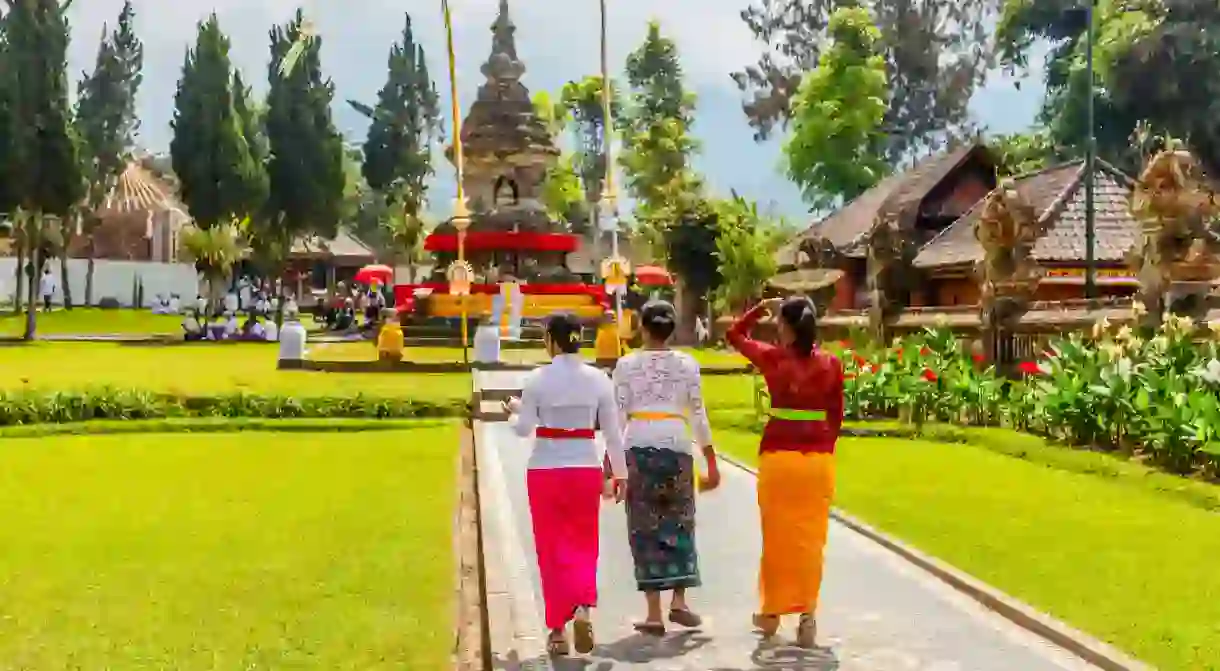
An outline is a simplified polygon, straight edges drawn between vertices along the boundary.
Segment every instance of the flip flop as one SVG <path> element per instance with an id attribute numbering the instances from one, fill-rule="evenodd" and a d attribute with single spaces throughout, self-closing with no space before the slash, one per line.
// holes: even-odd
<path id="1" fill-rule="evenodd" d="M 589 620 L 577 620 L 573 621 L 573 628 L 574 646 L 577 653 L 582 654 L 587 654 L 591 652 L 595 645 L 593 626 Z"/>
<path id="2" fill-rule="evenodd" d="M 753 617 L 753 623 L 755 627 L 764 637 L 769 638 L 774 636 L 778 631 L 780 624 L 780 617 L 771 615 L 755 614 Z"/>
<path id="3" fill-rule="evenodd" d="M 566 637 L 561 634 L 557 635 L 552 634 L 548 639 L 547 644 L 547 651 L 550 656 L 555 657 L 566 657 L 569 653 L 569 646 Z"/>
<path id="4" fill-rule="evenodd" d="M 661 637 L 665 635 L 666 629 L 663 622 L 650 622 L 646 621 L 633 624 L 634 629 L 638 632 L 650 636 Z"/>
<path id="5" fill-rule="evenodd" d="M 689 609 L 671 609 L 669 615 L 669 620 L 674 623 L 687 628 L 693 628 L 701 626 L 703 622 L 701 617 Z"/>
<path id="6" fill-rule="evenodd" d="M 813 649 L 816 645 L 816 637 L 817 629 L 816 620 L 811 616 L 807 614 L 803 614 L 800 619 L 797 631 L 797 638 L 796 643 L 798 647 L 806 649 Z"/>

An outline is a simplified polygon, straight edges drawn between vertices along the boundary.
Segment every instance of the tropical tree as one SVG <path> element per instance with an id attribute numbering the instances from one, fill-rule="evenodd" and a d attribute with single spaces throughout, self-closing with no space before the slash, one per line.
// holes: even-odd
<path id="1" fill-rule="evenodd" d="M 1003 176 L 1012 176 L 1032 172 L 1049 166 L 1057 156 L 1046 129 L 1039 128 L 1029 132 L 1001 135 L 991 138 L 988 143 L 999 163 L 999 170 Z"/>
<path id="2" fill-rule="evenodd" d="M 408 269 L 408 282 L 413 284 L 416 280 L 418 266 L 424 255 L 424 241 L 431 228 L 422 217 L 409 214 L 405 209 L 391 208 L 381 222 L 385 238 L 395 265 L 406 265 Z"/>
<path id="3" fill-rule="evenodd" d="M 93 235 L 100 221 L 97 215 L 132 156 L 138 124 L 135 102 L 142 81 L 143 45 L 134 32 L 135 11 L 130 0 L 126 0 L 118 18 L 117 28 L 109 34 L 104 26 L 93 71 L 85 75 L 77 86 L 76 129 L 82 143 L 82 156 L 88 187 L 85 210 L 70 219 L 73 224 L 65 232 L 65 248 L 70 244 L 78 221 L 87 241 L 86 252 L 87 264 L 84 303 L 91 306 L 93 300 L 95 264 Z M 66 304 L 70 302 L 66 274 L 67 253 L 64 257 L 65 271 L 64 287 Z"/>
<path id="4" fill-rule="evenodd" d="M 257 235 L 261 240 L 269 240 L 286 255 L 293 241 L 305 236 L 334 237 L 342 215 L 345 184 L 343 142 L 333 123 L 330 106 L 333 98 L 333 84 L 322 75 L 320 53 L 323 41 L 316 38 L 301 43 L 304 15 L 298 10 L 294 19 L 285 25 L 275 27 L 270 34 L 271 60 L 268 69 L 269 89 L 265 122 L 270 156 L 267 166 L 270 187 L 265 215 Z M 293 68 L 284 72 L 279 65 L 298 42 L 305 45 Z"/>
<path id="5" fill-rule="evenodd" d="M 8 97 L 11 113 L 11 155 L 3 176 L 17 196 L 15 224 L 21 229 L 21 239 L 34 269 L 40 268 L 47 257 L 47 217 L 65 218 L 84 195 L 84 182 L 71 120 L 66 73 L 66 60 L 70 31 L 63 9 L 58 0 L 10 0 L 6 21 Z M 36 332 L 35 282 L 30 276 L 27 294 L 25 339 L 34 339 Z"/>
<path id="6" fill-rule="evenodd" d="M 207 286 L 208 304 L 215 305 L 232 269 L 244 256 L 246 249 L 245 236 L 242 229 L 249 223 L 247 219 L 239 223 L 225 222 L 205 228 L 192 224 L 184 227 L 180 233 L 179 242 L 182 254 L 193 262 L 196 268 L 202 275 Z"/>
<path id="7" fill-rule="evenodd" d="M 1141 157 L 1130 149 L 1132 135 L 1144 120 L 1186 140 L 1211 172 L 1220 171 L 1220 36 L 1220 9 L 1214 3 L 1179 0 L 1136 1 L 1096 0 L 1094 11 L 1094 81 L 1089 81 L 1086 64 L 1088 54 L 1086 13 L 1077 4 L 1054 0 L 1005 0 L 996 33 L 1000 62 L 1012 71 L 1026 70 L 1035 44 L 1048 43 L 1052 46 L 1046 57 L 1046 95 L 1040 117 L 1056 155 L 1078 156 L 1084 152 L 1090 134 L 1088 107 L 1091 89 L 1094 109 L 1093 133 L 1099 154 L 1131 174 L 1139 170 Z"/>
<path id="8" fill-rule="evenodd" d="M 175 97 L 175 110 L 172 122 L 173 136 L 170 147 L 173 170 L 180 182 L 180 196 L 197 226 L 204 229 L 219 225 L 230 225 L 245 218 L 259 206 L 250 195 L 258 193 L 264 169 L 255 159 L 243 131 L 243 122 L 236 110 L 234 100 L 234 73 L 229 57 L 230 42 L 221 29 L 217 18 L 214 14 L 198 25 L 196 44 L 187 54 Z"/>
<path id="9" fill-rule="evenodd" d="M 758 61 L 731 75 L 746 98 L 742 106 L 759 142 L 770 138 L 776 127 L 786 127 L 797 110 L 793 103 L 805 73 L 815 68 L 834 39 L 829 30 L 830 16 L 841 7 L 859 6 L 868 10 L 878 26 L 890 90 L 883 126 L 888 129 L 886 156 L 892 166 L 925 149 L 939 146 L 945 134 L 962 135 L 970 130 L 968 103 L 990 66 L 989 34 L 999 0 L 925 0 L 916 3 L 909 0 L 757 0 L 741 13 L 746 25 L 765 49 Z"/>
<path id="10" fill-rule="evenodd" d="M 721 281 L 714 297 L 720 309 L 737 312 L 761 297 L 763 289 L 776 272 L 776 252 L 791 238 L 792 230 L 781 222 L 773 221 L 759 213 L 756 203 L 747 201 L 735 193 L 731 198 L 716 203 L 719 232 L 716 242 L 717 270 Z"/>
<path id="11" fill-rule="evenodd" d="M 788 177 L 801 187 L 805 200 L 816 209 L 829 209 L 852 200 L 877 183 L 889 169 L 886 154 L 886 133 L 882 126 L 889 106 L 884 57 L 881 52 L 881 34 L 874 24 L 868 10 L 862 7 L 844 7 L 831 14 L 827 31 L 831 42 L 819 58 L 817 68 L 805 75 L 793 100 L 791 133 L 784 146 Z"/>
<path id="12" fill-rule="evenodd" d="M 541 200 L 550 217 L 570 222 L 587 221 L 587 213 L 584 208 L 585 201 L 584 192 L 576 171 L 577 159 L 571 152 L 562 151 L 558 160 L 547 169 L 543 179 Z M 532 101 L 535 112 L 555 141 L 569 129 L 572 119 L 567 107 L 544 90 L 534 93 Z"/>

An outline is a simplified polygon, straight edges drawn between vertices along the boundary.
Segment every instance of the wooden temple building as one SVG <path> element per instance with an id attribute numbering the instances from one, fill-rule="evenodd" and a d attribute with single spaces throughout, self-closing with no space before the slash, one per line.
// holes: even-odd
<path id="1" fill-rule="evenodd" d="M 909 170 L 887 178 L 839 210 L 818 221 L 779 252 L 777 288 L 785 277 L 820 276 L 822 285 L 809 289 L 825 313 L 820 322 L 830 330 L 868 329 L 882 335 L 939 324 L 966 330 L 1054 331 L 1078 327 L 1106 316 L 1113 321 L 1133 319 L 1132 302 L 1174 301 L 1173 291 L 1210 296 L 1195 307 L 1217 304 L 1216 278 L 1220 276 L 1220 240 L 1206 222 L 1220 211 L 1209 184 L 1188 152 L 1166 151 L 1151 159 L 1139 179 L 1133 179 L 1102 160 L 1095 161 L 1094 183 L 1096 298 L 1086 302 L 1086 178 L 1084 161 L 1075 161 L 1002 180 L 997 177 L 997 160 L 984 145 L 974 143 L 924 159 Z"/>

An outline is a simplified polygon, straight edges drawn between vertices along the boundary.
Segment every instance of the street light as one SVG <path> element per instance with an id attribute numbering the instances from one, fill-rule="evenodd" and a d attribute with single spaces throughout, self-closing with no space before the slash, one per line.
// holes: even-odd
<path id="1" fill-rule="evenodd" d="M 1085 163 L 1085 181 L 1086 257 L 1085 295 L 1091 302 L 1097 298 L 1095 246 L 1096 241 L 1095 206 L 1095 167 L 1096 159 L 1094 49 L 1095 37 L 1094 17 L 1096 0 L 1084 0 L 1085 6 L 1068 10 L 1073 17 L 1081 18 L 1085 22 L 1086 42 L 1087 112 L 1087 133 Z"/>
<path id="2" fill-rule="evenodd" d="M 461 333 L 463 364 L 469 366 L 467 311 L 467 299 L 473 278 L 472 270 L 465 259 L 465 239 L 471 220 L 464 193 L 464 160 L 461 133 L 461 115 L 456 78 L 456 71 L 451 8 L 448 0 L 441 0 L 447 43 L 447 51 L 450 82 L 454 161 L 456 173 L 456 195 L 451 222 L 457 234 L 457 259 L 450 267 L 447 273 L 450 294 L 459 296 L 460 304 Z"/>

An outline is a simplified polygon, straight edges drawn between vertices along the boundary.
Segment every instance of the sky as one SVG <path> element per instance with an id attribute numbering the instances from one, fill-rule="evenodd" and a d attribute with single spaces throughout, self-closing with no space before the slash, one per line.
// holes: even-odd
<path id="1" fill-rule="evenodd" d="M 361 142 L 368 122 L 342 101 L 351 99 L 373 104 L 385 77 L 387 52 L 403 31 L 404 13 L 411 13 L 416 40 L 423 45 L 448 110 L 445 38 L 439 0 L 196 0 L 189 2 L 135 0 L 137 32 L 145 44 L 145 76 L 137 106 L 142 123 L 140 145 L 152 151 L 165 151 L 169 144 L 174 92 L 187 47 L 194 42 L 196 23 L 214 11 L 232 42 L 231 59 L 256 89 L 265 88 L 270 26 L 288 20 L 299 6 L 313 19 L 323 39 L 323 68 L 336 85 L 335 123 L 350 141 Z M 611 67 L 620 70 L 628 52 L 643 40 L 649 19 L 660 20 L 663 32 L 677 42 L 689 88 L 699 96 L 695 130 L 703 145 L 696 164 L 716 191 L 727 194 L 731 189 L 758 202 L 761 209 L 799 220 L 808 216 L 797 189 L 779 173 L 779 141 L 757 144 L 740 106 L 741 96 L 728 74 L 755 60 L 760 52 L 739 14 L 749 0 L 609 0 L 608 36 Z M 599 5 L 597 0 L 510 0 L 518 51 L 527 68 L 523 81 L 530 90 L 557 91 L 564 83 L 599 71 Z M 459 100 L 465 112 L 483 78 L 478 70 L 488 55 L 498 0 L 452 0 Z M 1018 91 L 1013 80 L 996 71 L 970 102 L 974 118 L 994 133 L 1026 129 L 1033 121 L 1042 96 L 1041 74 L 1035 71 Z M 68 68 L 73 84 L 93 63 L 104 22 L 113 25 L 123 0 L 75 0 L 68 14 L 73 33 Z M 430 198 L 435 208 L 453 198 L 452 167 L 441 161 Z"/>

